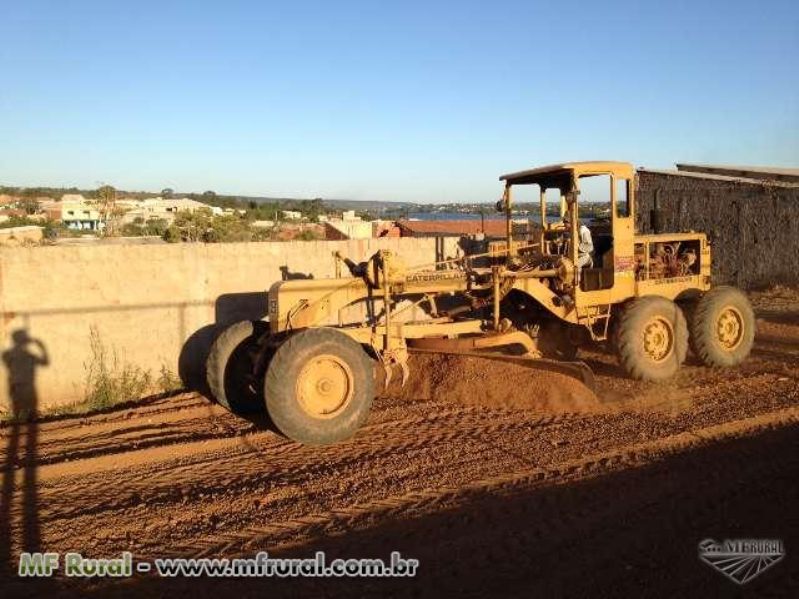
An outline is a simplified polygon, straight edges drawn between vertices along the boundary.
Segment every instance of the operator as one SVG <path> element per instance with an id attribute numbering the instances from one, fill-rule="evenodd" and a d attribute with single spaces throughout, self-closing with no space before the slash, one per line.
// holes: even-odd
<path id="1" fill-rule="evenodd" d="M 579 241 L 577 246 L 578 254 L 576 267 L 579 269 L 584 268 L 593 268 L 593 258 L 592 254 L 594 249 L 591 232 L 589 228 L 580 221 L 578 228 L 578 235 Z M 567 238 L 571 228 L 571 216 L 568 212 L 564 217 L 563 222 L 567 232 Z"/>

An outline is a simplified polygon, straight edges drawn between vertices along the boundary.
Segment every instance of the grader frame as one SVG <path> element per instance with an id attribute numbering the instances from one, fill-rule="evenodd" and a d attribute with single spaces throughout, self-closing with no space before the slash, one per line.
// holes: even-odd
<path id="1" fill-rule="evenodd" d="M 408 340 L 481 336 L 467 343 L 473 349 L 519 345 L 532 357 L 541 357 L 533 338 L 518 330 L 511 330 L 502 320 L 502 302 L 510 290 L 517 290 L 533 300 L 557 320 L 582 327 L 594 341 L 606 341 L 613 307 L 638 296 L 655 295 L 672 300 L 690 292 L 703 292 L 710 287 L 710 247 L 704 234 L 699 233 L 634 236 L 634 170 L 630 164 L 617 162 L 581 162 L 544 167 L 501 176 L 506 186 L 497 208 L 506 213 L 506 241 L 488 253 L 423 265 L 437 270 L 406 267 L 400 258 L 387 251 L 380 251 L 364 264 L 348 263 L 352 276 L 343 278 L 276 282 L 269 290 L 269 319 L 272 336 L 323 324 L 332 325 L 360 343 L 370 346 L 384 365 L 398 364 L 407 378 Z M 607 174 L 611 181 L 611 247 L 603 254 L 601 267 L 588 274 L 577 268 L 577 244 L 570 244 L 568 255 L 553 253 L 547 239 L 552 235 L 577 236 L 578 219 L 571 219 L 571 230 L 567 232 L 559 221 L 552 223 L 547 220 L 545 190 L 555 187 L 561 191 L 561 218 L 568 212 L 577 213 L 581 178 Z M 680 277 L 650 278 L 645 264 L 643 276 L 636 277 L 636 255 L 649 254 L 651 245 L 688 240 L 702 248 L 695 271 Z M 542 228 L 538 241 L 515 242 L 512 235 L 512 190 L 513 186 L 539 184 Z M 435 297 L 452 293 L 486 294 L 485 308 L 490 308 L 490 318 L 455 319 L 438 315 Z M 415 297 L 414 304 L 426 303 L 432 318 L 421 321 L 403 322 L 392 309 L 401 297 Z M 376 315 L 376 306 L 381 307 L 380 318 L 358 324 L 344 322 L 344 309 L 361 300 L 371 304 L 366 312 Z M 613 284 L 597 290 L 580 283 L 589 274 L 601 274 Z M 472 261 L 486 256 L 503 258 L 500 262 L 482 270 L 470 267 Z M 627 208 L 624 215 L 617 209 L 619 184 L 627 191 Z M 532 250 L 544 260 L 533 266 L 518 267 Z M 445 348 L 447 343 L 420 343 L 416 346 Z M 459 269 L 448 268 L 458 262 Z M 348 262 L 336 255 L 336 261 Z M 451 346 L 465 347 L 463 342 Z"/>
<path id="2" fill-rule="evenodd" d="M 409 268 L 399 256 L 383 249 L 359 264 L 336 254 L 337 272 L 346 266 L 350 275 L 318 280 L 290 280 L 273 283 L 268 292 L 268 330 L 257 334 L 253 322 L 239 322 L 222 333 L 212 347 L 207 366 L 209 387 L 220 402 L 228 402 L 229 357 L 244 343 L 251 357 L 246 376 L 263 394 L 270 417 L 284 434 L 305 443 L 330 443 L 349 437 L 366 418 L 374 392 L 373 358 L 384 367 L 387 386 L 395 366 L 401 368 L 403 385 L 409 376 L 409 350 L 475 354 L 502 347 L 513 349 L 530 363 L 570 374 L 590 385 L 593 380 L 589 367 L 573 360 L 578 345 L 585 340 L 608 342 L 628 375 L 649 381 L 670 377 L 684 361 L 690 339 L 694 353 L 709 366 L 733 366 L 747 357 L 754 337 L 754 318 L 747 298 L 738 290 L 723 287 L 711 289 L 711 247 L 704 233 L 635 235 L 635 170 L 624 162 L 570 162 L 503 175 L 504 191 L 496 207 L 505 214 L 506 239 L 492 242 L 485 251 Z M 604 175 L 610 182 L 609 218 L 593 227 L 596 266 L 578 268 L 579 196 L 583 180 Z M 539 185 L 541 233 L 524 241 L 513 239 L 512 188 L 521 185 Z M 545 192 L 555 188 L 560 196 L 559 217 L 550 223 Z M 409 312 L 421 308 L 423 318 L 407 318 Z M 550 356 L 562 359 L 561 363 L 543 359 Z"/>

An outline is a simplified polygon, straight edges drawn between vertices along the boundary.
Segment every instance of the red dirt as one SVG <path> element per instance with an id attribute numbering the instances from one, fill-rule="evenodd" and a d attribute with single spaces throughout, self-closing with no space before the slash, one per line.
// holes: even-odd
<path id="1" fill-rule="evenodd" d="M 781 538 L 787 549 L 786 557 L 743 589 L 758 595 L 797 596 L 799 582 L 799 485 L 799 292 L 787 297 L 755 294 L 759 331 L 752 357 L 736 370 L 711 370 L 691 359 L 672 382 L 658 386 L 624 379 L 611 356 L 599 351 L 580 352 L 596 374 L 600 410 L 577 411 L 587 399 L 581 390 L 565 404 L 542 401 L 533 380 L 516 366 L 497 366 L 493 377 L 485 378 L 482 360 L 457 364 L 437 363 L 429 390 L 412 379 L 407 390 L 377 399 L 367 425 L 351 440 L 331 447 L 302 447 L 275 434 L 262 417 L 249 421 L 228 413 L 196 394 L 185 394 L 110 413 L 0 429 L 0 462 L 4 463 L 0 513 L 0 594 L 5 597 L 47 593 L 77 596 L 215 596 L 232 593 L 244 596 L 594 596 L 724 596 L 742 590 L 696 558 L 697 543 L 704 538 Z M 131 581 L 19 580 L 15 573 L 18 552 L 25 548 L 111 558 L 128 549 L 138 558 L 177 556 L 235 557 L 265 550 L 275 556 L 307 557 L 322 549 L 332 557 L 386 557 L 394 549 L 422 561 L 418 578 L 386 580 L 171 580 L 136 574 Z M 472 392 L 476 383 L 488 383 L 485 395 Z"/>
<path id="2" fill-rule="evenodd" d="M 405 388 L 400 390 L 396 384 L 392 386 L 388 395 L 408 400 L 433 399 L 473 406 L 527 410 L 542 413 L 579 413 L 602 409 L 602 404 L 594 393 L 575 378 L 556 372 L 552 372 L 536 367 L 536 362 L 532 361 L 527 366 L 517 362 L 505 362 L 500 359 L 453 355 L 429 354 L 413 354 L 409 362 L 411 375 Z"/>

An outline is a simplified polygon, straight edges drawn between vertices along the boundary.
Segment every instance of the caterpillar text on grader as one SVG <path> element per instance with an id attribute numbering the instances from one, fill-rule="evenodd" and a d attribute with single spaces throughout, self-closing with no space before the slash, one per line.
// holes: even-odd
<path id="1" fill-rule="evenodd" d="M 697 357 L 709 366 L 735 366 L 748 355 L 754 338 L 754 316 L 746 296 L 736 288 L 711 286 L 711 250 L 705 233 L 635 235 L 635 171 L 631 164 L 619 162 L 573 162 L 502 175 L 504 194 L 497 206 L 506 214 L 507 239 L 489 244 L 488 252 L 411 268 L 390 251 L 379 251 L 361 264 L 337 256 L 337 266 L 347 265 L 349 276 L 315 280 L 278 281 L 269 288 L 267 321 L 237 323 L 225 329 L 213 344 L 206 366 L 209 387 L 219 402 L 230 407 L 242 394 L 262 397 L 271 420 L 287 437 L 308 444 L 326 444 L 349 438 L 366 419 L 376 391 L 376 364 L 382 366 L 386 386 L 396 366 L 407 380 L 409 350 L 495 356 L 499 350 L 534 367 L 561 370 L 592 385 L 592 374 L 585 364 L 572 361 L 581 342 L 608 342 L 628 376 L 653 382 L 672 376 L 684 361 L 689 343 Z M 577 268 L 579 223 L 577 217 L 581 182 L 597 175 L 610 181 L 610 217 L 590 225 L 594 247 L 592 268 Z M 532 239 L 512 239 L 512 190 L 519 185 L 539 186 L 542 231 Z M 559 190 L 561 220 L 547 223 L 545 192 Z M 407 319 L 407 315 L 422 310 L 425 318 Z"/>

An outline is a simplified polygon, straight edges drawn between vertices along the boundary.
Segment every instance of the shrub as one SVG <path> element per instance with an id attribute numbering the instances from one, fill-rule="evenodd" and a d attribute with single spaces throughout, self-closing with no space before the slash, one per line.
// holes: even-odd
<path id="1" fill-rule="evenodd" d="M 169 243 L 179 243 L 182 239 L 181 232 L 179 228 L 173 225 L 168 227 L 167 227 L 162 236 L 163 240 Z"/>
<path id="2" fill-rule="evenodd" d="M 140 236 L 144 235 L 143 227 L 138 224 L 134 223 L 127 223 L 122 226 L 121 231 L 120 230 L 122 236 L 131 237 Z"/>
<path id="3" fill-rule="evenodd" d="M 294 239 L 302 241 L 312 241 L 317 240 L 317 235 L 311 230 L 304 230 L 297 234 Z"/>

